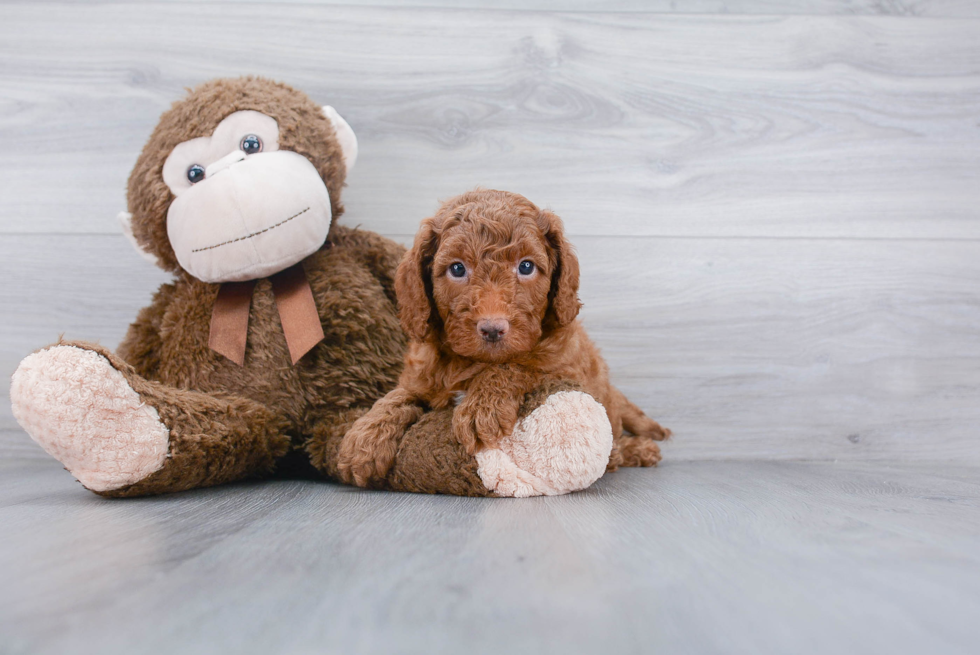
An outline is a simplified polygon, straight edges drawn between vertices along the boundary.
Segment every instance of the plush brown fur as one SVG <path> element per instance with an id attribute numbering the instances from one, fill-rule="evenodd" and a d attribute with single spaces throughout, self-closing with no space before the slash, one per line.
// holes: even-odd
<path id="1" fill-rule="evenodd" d="M 299 433 L 307 430 L 325 411 L 370 405 L 392 385 L 400 371 L 404 340 L 391 298 L 391 272 L 403 249 L 377 235 L 335 226 L 333 247 L 320 250 L 303 261 L 326 338 L 295 365 L 291 365 L 269 279 L 260 280 L 256 285 L 251 306 L 245 364 L 241 367 L 208 348 L 212 304 L 219 288 L 184 275 L 159 290 L 152 305 L 141 311 L 118 351 L 142 375 L 179 387 L 206 392 L 240 394 L 277 409 Z M 370 268 L 371 264 L 383 267 L 379 274 Z"/>
<path id="2" fill-rule="evenodd" d="M 401 435 L 418 417 L 421 405 L 436 409 L 450 407 L 456 394 L 466 393 L 453 415 L 452 428 L 456 440 L 472 454 L 513 431 L 524 396 L 547 380 L 571 380 L 605 406 L 612 427 L 615 446 L 611 465 L 655 465 L 661 457 L 654 440 L 665 440 L 671 433 L 644 414 L 609 382 L 607 365 L 576 318 L 580 304 L 577 296 L 579 272 L 577 258 L 564 236 L 561 219 L 518 195 L 502 191 L 476 190 L 450 200 L 433 217 L 423 221 L 413 247 L 399 266 L 396 282 L 402 324 L 411 339 L 405 367 L 397 387 L 351 428 L 339 450 L 339 472 L 344 479 L 363 486 L 385 478 L 397 455 Z M 466 276 L 458 278 L 451 274 L 451 266 L 463 264 Z M 534 265 L 527 276 L 517 272 L 522 261 Z M 481 333 L 489 324 L 500 330 L 493 338 Z M 624 428 L 634 436 L 623 437 Z"/>

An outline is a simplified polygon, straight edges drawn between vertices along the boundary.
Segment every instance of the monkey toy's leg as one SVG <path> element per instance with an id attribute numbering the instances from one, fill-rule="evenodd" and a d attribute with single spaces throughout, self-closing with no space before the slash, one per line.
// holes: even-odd
<path id="1" fill-rule="evenodd" d="M 500 440 L 495 448 L 485 447 L 473 454 L 455 438 L 453 430 L 454 408 L 424 410 L 402 402 L 387 404 L 380 400 L 374 407 L 386 409 L 374 417 L 367 413 L 360 425 L 382 425 L 382 434 L 391 426 L 400 429 L 384 478 L 374 475 L 362 486 L 397 491 L 475 496 L 529 496 L 568 493 L 589 486 L 604 473 L 612 445 L 612 431 L 604 407 L 574 383 L 556 380 L 544 383 L 524 396 L 513 431 Z M 354 424 L 354 410 L 346 421 L 324 422 L 315 430 L 307 448 L 314 465 L 329 475 L 343 479 L 343 445 L 357 446 L 349 440 L 356 426 L 345 432 L 344 426 Z M 390 401 L 407 399 L 389 394 Z M 380 423 L 382 416 L 390 418 L 394 422 Z"/>
<path id="2" fill-rule="evenodd" d="M 218 484 L 268 472 L 290 446 L 285 430 L 288 422 L 261 404 L 238 397 L 221 397 L 170 387 L 141 378 L 132 367 L 101 346 L 79 342 L 61 342 L 26 357 L 14 373 L 10 392 L 15 418 L 49 454 L 59 460 L 85 487 L 101 495 L 113 497 L 150 495 Z"/>

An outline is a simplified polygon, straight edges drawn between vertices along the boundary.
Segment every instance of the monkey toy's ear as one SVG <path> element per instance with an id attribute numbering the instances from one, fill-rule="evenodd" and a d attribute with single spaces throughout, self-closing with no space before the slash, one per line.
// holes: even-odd
<path id="1" fill-rule="evenodd" d="M 343 157 L 347 174 L 349 174 L 356 161 L 358 153 L 358 146 L 356 137 L 353 131 L 349 125 L 332 106 L 326 105 L 321 108 L 324 114 L 332 124 L 336 133 L 337 138 L 343 152 Z"/>
<path id="2" fill-rule="evenodd" d="M 136 239 L 133 233 L 132 224 L 132 214 L 127 211 L 122 211 L 117 216 L 123 233 L 127 238 L 130 243 L 143 258 L 156 266 L 161 266 L 159 259 L 152 253 L 144 249 Z"/>

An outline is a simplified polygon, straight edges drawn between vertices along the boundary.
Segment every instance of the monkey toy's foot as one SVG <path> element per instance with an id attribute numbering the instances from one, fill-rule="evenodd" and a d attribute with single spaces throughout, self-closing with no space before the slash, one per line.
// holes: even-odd
<path id="1" fill-rule="evenodd" d="M 563 494 L 586 488 L 602 476 L 606 469 L 613 443 L 612 430 L 605 410 L 592 396 L 577 390 L 562 390 L 547 396 L 543 403 L 521 419 L 510 436 L 503 439 L 498 448 L 479 451 L 476 456 L 479 475 L 486 487 L 497 495 L 517 497 Z"/>
<path id="2" fill-rule="evenodd" d="M 153 406 L 145 403 L 119 370 L 98 352 L 70 345 L 57 345 L 32 354 L 23 360 L 13 375 L 10 393 L 14 416 L 31 437 L 60 462 L 86 487 L 97 492 L 113 490 L 138 482 L 163 467 L 168 453 L 169 432 Z"/>

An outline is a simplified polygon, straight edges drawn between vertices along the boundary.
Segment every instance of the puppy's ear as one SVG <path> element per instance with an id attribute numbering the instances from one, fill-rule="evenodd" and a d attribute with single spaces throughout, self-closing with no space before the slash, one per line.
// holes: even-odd
<path id="1" fill-rule="evenodd" d="M 577 257 L 571 244 L 566 240 L 561 219 L 551 211 L 543 210 L 539 214 L 538 221 L 545 234 L 551 252 L 552 276 L 549 294 L 549 305 L 546 322 L 550 319 L 560 326 L 568 325 L 575 319 L 581 306 L 578 296 L 579 278 L 579 265 Z"/>
<path id="2" fill-rule="evenodd" d="M 434 228 L 434 219 L 426 218 L 421 224 L 412 247 L 404 256 L 397 269 L 395 279 L 395 289 L 399 307 L 401 325 L 411 340 L 421 341 L 431 334 L 435 320 L 438 316 L 432 294 L 431 265 L 438 246 L 438 236 Z"/>

